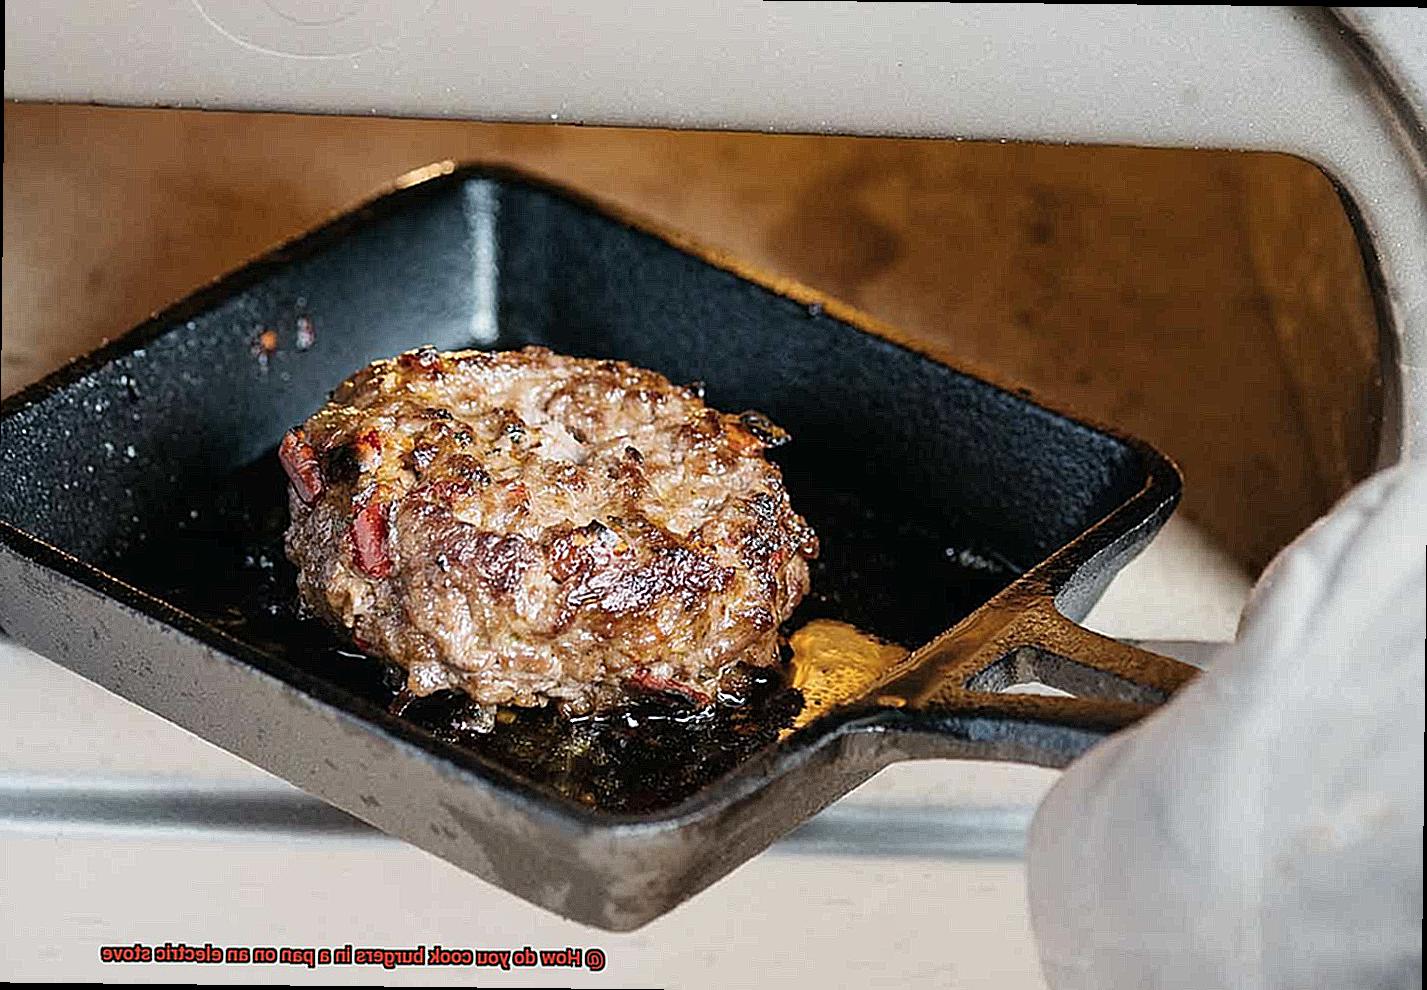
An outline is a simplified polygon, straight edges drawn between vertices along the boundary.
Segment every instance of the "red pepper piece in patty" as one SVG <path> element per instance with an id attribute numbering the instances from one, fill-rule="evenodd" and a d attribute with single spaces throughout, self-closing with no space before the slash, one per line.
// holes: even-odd
<path id="1" fill-rule="evenodd" d="M 293 487 L 301 501 L 307 505 L 313 504 L 322 492 L 324 484 L 320 466 L 313 448 L 299 429 L 292 429 L 284 436 L 278 451 L 280 461 Z"/>
<path id="2" fill-rule="evenodd" d="M 398 365 L 403 371 L 420 373 L 425 377 L 440 377 L 446 370 L 446 360 L 434 347 L 428 345 L 404 353 L 395 358 Z"/>
<path id="3" fill-rule="evenodd" d="M 694 687 L 669 678 L 656 676 L 646 668 L 639 668 L 627 680 L 627 684 L 646 691 L 674 693 L 682 696 L 698 707 L 708 707 L 712 702 L 710 696 Z"/>
<path id="4" fill-rule="evenodd" d="M 366 575 L 377 578 L 384 578 L 390 574 L 392 565 L 387 549 L 387 523 L 382 503 L 373 499 L 360 509 L 353 520 L 350 532 L 357 565 Z"/>
<path id="5" fill-rule="evenodd" d="M 374 471 L 379 465 L 381 460 L 382 446 L 381 434 L 375 428 L 367 431 L 353 441 L 352 446 L 353 452 L 362 471 Z"/>

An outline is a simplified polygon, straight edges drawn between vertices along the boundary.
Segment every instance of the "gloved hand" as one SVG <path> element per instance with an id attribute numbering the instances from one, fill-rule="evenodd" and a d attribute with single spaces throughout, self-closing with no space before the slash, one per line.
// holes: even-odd
<path id="1" fill-rule="evenodd" d="M 1069 768 L 1044 801 L 1032 824 L 1028 852 L 1030 907 L 1045 976 L 1055 990 L 1421 987 L 1424 678 L 1424 546 L 1427 542 L 1427 467 L 1401 465 L 1369 479 L 1276 558 L 1262 577 L 1241 621 L 1238 639 L 1170 703 L 1135 727 L 1100 744 Z"/>

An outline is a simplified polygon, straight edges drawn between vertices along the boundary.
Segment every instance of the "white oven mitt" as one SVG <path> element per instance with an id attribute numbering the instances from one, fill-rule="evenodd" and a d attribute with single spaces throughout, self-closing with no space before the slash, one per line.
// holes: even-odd
<path id="1" fill-rule="evenodd" d="M 1034 817 L 1028 849 L 1030 907 L 1045 976 L 1054 990 L 1216 990 L 1220 988 L 1420 988 L 1423 848 L 1424 614 L 1424 546 L 1427 542 L 1427 467 L 1401 465 L 1369 479 L 1276 558 L 1245 609 L 1237 641 L 1220 653 L 1207 670 L 1152 717 L 1095 747 L 1064 774 Z"/>

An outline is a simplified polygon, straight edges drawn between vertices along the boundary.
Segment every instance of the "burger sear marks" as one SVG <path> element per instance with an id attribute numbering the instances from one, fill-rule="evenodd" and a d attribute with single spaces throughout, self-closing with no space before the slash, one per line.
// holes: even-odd
<path id="1" fill-rule="evenodd" d="M 720 678 L 736 665 L 767 666 L 778 659 L 777 628 L 808 590 L 808 560 L 817 555 L 817 538 L 791 505 L 779 472 L 763 453 L 788 435 L 759 413 L 727 415 L 706 406 L 698 393 L 626 363 L 562 357 L 540 347 L 514 352 L 442 352 L 424 348 L 367 366 L 339 386 L 324 407 L 285 437 L 278 453 L 289 478 L 291 522 L 285 539 L 304 604 L 375 654 L 402 666 L 412 698 L 452 689 L 485 706 L 558 704 L 571 714 L 603 708 L 640 694 L 673 693 L 702 706 L 716 695 Z"/>

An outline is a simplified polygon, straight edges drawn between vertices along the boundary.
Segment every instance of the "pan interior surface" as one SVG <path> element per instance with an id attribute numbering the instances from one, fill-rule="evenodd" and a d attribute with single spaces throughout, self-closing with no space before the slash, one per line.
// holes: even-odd
<path id="1" fill-rule="evenodd" d="M 1128 445 L 800 303 L 543 186 L 492 174 L 461 172 L 389 196 L 203 292 L 96 357 L 8 401 L 0 427 L 0 519 L 158 598 L 257 651 L 268 671 L 299 684 L 312 677 L 334 689 L 342 707 L 365 718 L 389 705 L 397 690 L 389 670 L 295 611 L 293 573 L 280 544 L 286 521 L 285 483 L 272 451 L 284 431 L 314 410 L 336 383 L 366 362 L 417 346 L 509 348 L 537 343 L 567 354 L 618 358 L 662 372 L 675 382 L 704 382 L 709 404 L 726 411 L 759 409 L 792 433 L 793 442 L 776 453 L 794 505 L 813 524 L 823 544 L 809 595 L 787 626 L 789 634 L 817 619 L 844 622 L 874 636 L 912 649 L 955 623 L 1132 495 L 1144 481 L 1144 467 Z M 514 776 L 562 802 L 635 815 L 669 808 L 779 739 L 803 704 L 784 676 L 759 676 L 710 714 L 690 712 L 673 699 L 652 698 L 572 726 L 546 711 L 504 712 L 493 734 L 466 731 L 456 699 L 432 699 L 404 712 L 438 746 L 460 746 L 492 774 Z"/>

